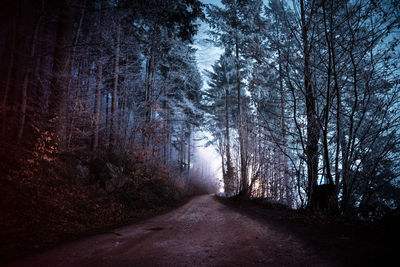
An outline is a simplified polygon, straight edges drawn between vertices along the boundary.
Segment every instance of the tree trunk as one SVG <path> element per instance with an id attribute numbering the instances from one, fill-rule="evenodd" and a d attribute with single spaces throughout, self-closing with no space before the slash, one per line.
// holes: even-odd
<path id="1" fill-rule="evenodd" d="M 239 122 L 238 129 L 239 138 L 240 154 L 240 163 L 241 185 L 241 189 L 239 194 L 247 198 L 248 193 L 247 170 L 247 160 L 245 154 L 245 150 L 243 137 L 242 116 L 241 90 L 240 71 L 240 66 L 239 43 L 238 36 L 236 36 L 235 45 L 236 68 L 237 88 L 238 111 Z"/>
<path id="2" fill-rule="evenodd" d="M 346 142 L 345 138 L 342 138 L 342 150 L 343 166 L 342 171 L 343 187 L 342 206 L 343 212 L 346 216 L 350 215 L 352 206 L 352 175 L 350 172 L 350 164 L 352 157 L 353 151 L 352 142 L 354 145 L 355 139 L 355 117 L 356 111 L 358 107 L 358 71 L 356 62 L 354 56 L 353 52 L 355 39 L 354 33 L 352 31 L 352 44 L 349 52 L 350 54 L 351 63 L 353 68 L 352 77 L 353 75 L 353 82 L 354 102 L 350 116 L 349 121 L 349 126 L 348 141 Z"/>
<path id="3" fill-rule="evenodd" d="M 306 152 L 308 183 L 307 189 L 308 193 L 308 208 L 311 209 L 313 185 L 316 185 L 318 177 L 319 153 L 318 148 L 318 144 L 320 136 L 320 129 L 316 109 L 316 101 L 311 82 L 310 60 L 311 46 L 309 43 L 308 34 L 309 24 L 311 20 L 313 9 L 306 23 L 306 17 L 304 5 L 304 1 L 300 0 L 301 24 L 302 38 L 303 44 L 304 70 L 303 74 L 304 78 L 305 94 L 307 117 L 307 135 Z"/>
<path id="4" fill-rule="evenodd" d="M 281 138 L 281 145 L 286 144 L 286 135 L 285 112 L 285 95 L 283 83 L 283 74 L 281 52 L 280 48 L 278 46 L 278 54 L 279 82 L 279 90 L 281 99 L 280 104 L 280 108 L 281 113 L 280 116 Z M 289 179 L 288 175 L 289 169 L 287 161 L 285 157 L 286 151 L 285 147 L 281 147 L 282 150 L 280 154 L 281 170 L 283 178 L 285 185 L 286 197 L 289 193 Z"/>
<path id="5" fill-rule="evenodd" d="M 58 22 L 55 49 L 53 66 L 52 70 L 53 76 L 51 80 L 51 90 L 49 102 L 49 112 L 53 130 L 65 141 L 65 124 L 62 120 L 65 115 L 66 109 L 65 105 L 66 103 L 66 91 L 68 86 L 68 82 L 70 78 L 71 44 L 72 44 L 74 17 L 74 9 L 72 6 L 75 0 L 65 0 L 62 5 L 61 12 Z"/>
<path id="6" fill-rule="evenodd" d="M 149 58 L 146 63 L 146 76 L 145 85 L 146 89 L 145 98 L 146 109 L 145 118 L 146 123 L 150 122 L 152 118 L 152 107 L 151 103 L 152 99 L 154 78 L 155 72 L 155 64 L 154 45 L 153 43 L 150 49 L 150 53 Z"/>
<path id="7" fill-rule="evenodd" d="M 188 145 L 187 162 L 187 174 L 188 176 L 190 171 L 191 157 L 191 134 L 192 134 L 191 130 L 191 126 L 192 125 L 188 124 L 189 132 L 188 141 Z"/>
<path id="8" fill-rule="evenodd" d="M 119 65 L 120 43 L 120 25 L 118 22 L 117 29 L 116 43 L 115 50 L 114 72 L 113 88 L 112 92 L 111 109 L 110 130 L 109 148 L 109 152 L 112 152 L 114 148 L 115 142 L 115 137 L 116 129 L 115 129 L 117 108 L 118 87 L 119 73 Z"/>
<path id="9" fill-rule="evenodd" d="M 226 149 L 225 147 L 226 155 L 226 170 L 225 179 L 224 183 L 227 183 L 226 188 L 228 189 L 226 193 L 229 195 L 233 193 L 233 184 L 234 174 L 231 159 L 230 143 L 229 120 L 229 99 L 230 97 L 228 88 L 226 88 L 225 91 L 225 129 Z"/>
<path id="10" fill-rule="evenodd" d="M 24 75 L 22 91 L 21 111 L 19 125 L 19 129 L 17 138 L 17 142 L 20 143 L 23 133 L 25 125 L 26 116 L 27 100 L 28 96 L 27 92 L 28 92 L 29 79 L 31 75 L 33 69 L 33 65 L 36 47 L 37 40 L 38 36 L 40 20 L 40 16 L 39 16 L 35 24 L 34 29 L 33 35 L 32 35 L 30 52 L 27 64 L 27 67 Z"/>
<path id="11" fill-rule="evenodd" d="M 341 92 L 339 86 L 338 80 L 338 76 L 336 64 L 335 39 L 335 35 L 333 32 L 333 27 L 334 21 L 333 16 L 333 12 L 331 12 L 330 17 L 330 37 L 332 61 L 332 72 L 334 83 L 334 89 L 336 93 L 336 143 L 335 166 L 335 174 L 336 196 L 336 203 L 339 190 L 340 173 L 339 170 L 339 163 L 340 147 L 342 135 L 341 118 Z"/>
<path id="12" fill-rule="evenodd" d="M 7 73 L 6 83 L 5 83 L 3 100 L 2 101 L 2 136 L 6 136 L 6 118 L 7 112 L 6 108 L 8 96 L 14 65 L 15 46 L 16 42 L 17 29 L 16 25 L 17 17 L 14 17 L 12 21 L 12 28 L 10 29 L 11 35 L 10 56 Z"/>
<path id="13" fill-rule="evenodd" d="M 331 170 L 328 142 L 328 131 L 329 113 L 331 104 L 331 83 L 332 65 L 332 61 L 331 44 L 328 32 L 326 20 L 326 12 L 325 3 L 323 3 L 323 9 L 324 27 L 325 39 L 327 44 L 328 54 L 328 63 L 327 78 L 327 82 L 326 101 L 324 109 L 324 127 L 322 132 L 323 136 L 323 146 L 324 154 L 325 168 L 327 179 L 328 184 L 334 185 Z"/>
<path id="14" fill-rule="evenodd" d="M 99 143 L 99 128 L 100 122 L 101 100 L 101 91 L 102 83 L 103 69 L 102 58 L 103 54 L 102 47 L 100 50 L 99 59 L 97 63 L 98 66 L 96 84 L 94 110 L 95 127 L 93 135 L 93 142 L 92 151 L 95 152 L 97 151 Z"/>
<path id="15" fill-rule="evenodd" d="M 164 140 L 163 145 L 163 161 L 166 166 L 168 159 L 168 155 L 169 147 L 168 149 L 169 143 L 169 111 L 167 106 L 168 98 L 167 91 L 167 87 L 165 84 L 163 87 L 163 98 L 164 98 L 162 102 L 163 104 L 163 111 L 165 114 L 165 118 L 163 130 L 163 136 Z"/>
<path id="16" fill-rule="evenodd" d="M 95 91 L 94 112 L 94 118 L 95 122 L 94 127 L 94 131 L 92 137 L 92 152 L 96 152 L 98 148 L 99 142 L 99 128 L 100 122 L 101 102 L 102 92 L 103 66 L 103 61 L 102 63 L 103 55 L 103 41 L 101 37 L 102 29 L 103 29 L 102 24 L 102 18 L 103 14 L 102 9 L 103 5 L 103 1 L 100 1 L 100 8 L 98 17 L 99 29 L 99 33 L 97 37 L 99 48 L 99 56 L 97 62 L 97 68 L 96 87 Z"/>

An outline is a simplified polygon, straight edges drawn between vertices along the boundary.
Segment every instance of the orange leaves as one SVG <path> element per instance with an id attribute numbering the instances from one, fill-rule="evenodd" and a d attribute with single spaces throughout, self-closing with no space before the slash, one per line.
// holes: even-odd
<path id="1" fill-rule="evenodd" d="M 51 158 L 46 155 L 44 155 L 43 154 L 42 159 L 48 162 L 50 162 L 54 160 L 54 158 Z"/>
<path id="2" fill-rule="evenodd" d="M 36 131 L 41 134 L 40 135 L 37 139 L 35 144 L 32 153 L 33 158 L 28 159 L 27 162 L 32 166 L 39 166 L 39 165 L 41 161 L 50 162 L 54 161 L 54 157 L 50 156 L 51 155 L 55 153 L 57 151 L 58 139 L 55 135 L 55 134 L 48 131 L 41 132 L 40 129 L 35 126 L 34 127 L 35 131 Z"/>

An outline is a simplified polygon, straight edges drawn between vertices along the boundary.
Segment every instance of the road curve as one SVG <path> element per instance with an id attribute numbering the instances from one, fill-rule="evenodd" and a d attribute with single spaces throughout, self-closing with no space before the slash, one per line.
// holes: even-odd
<path id="1" fill-rule="evenodd" d="M 301 240 L 290 234 L 277 231 L 265 224 L 248 217 L 229 208 L 219 202 L 211 195 L 203 195 L 195 198 L 183 206 L 168 213 L 132 225 L 117 229 L 110 233 L 98 235 L 74 242 L 12 264 L 11 266 L 152 266 L 332 266 L 324 259 L 319 257 L 316 252 L 302 244 Z"/>

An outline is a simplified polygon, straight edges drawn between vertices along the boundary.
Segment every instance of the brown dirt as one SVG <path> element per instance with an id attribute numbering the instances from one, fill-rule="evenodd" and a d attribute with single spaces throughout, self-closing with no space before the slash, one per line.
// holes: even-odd
<path id="1" fill-rule="evenodd" d="M 351 260 L 351 255 L 357 258 L 361 255 L 357 246 L 361 240 L 346 231 L 338 235 L 344 228 L 332 228 L 332 223 L 316 219 L 310 222 L 304 217 L 293 211 L 267 209 L 251 203 L 225 200 L 220 201 L 211 195 L 206 195 L 195 198 L 179 208 L 170 212 L 126 227 L 120 228 L 108 233 L 87 238 L 57 248 L 12 264 L 9 266 L 341 266 L 345 265 L 362 266 L 363 261 Z M 354 225 L 348 228 L 354 229 Z M 353 249 L 348 250 L 349 246 Z"/>

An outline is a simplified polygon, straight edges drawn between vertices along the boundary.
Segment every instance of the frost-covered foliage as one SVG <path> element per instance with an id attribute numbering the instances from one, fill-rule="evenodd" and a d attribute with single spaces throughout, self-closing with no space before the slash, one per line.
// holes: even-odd
<path id="1" fill-rule="evenodd" d="M 399 83 L 399 19 L 396 12 L 399 7 L 396 1 L 296 1 L 290 5 L 283 1 L 270 0 L 265 6 L 261 1 L 225 0 L 222 7 L 210 5 L 207 9 L 207 17 L 215 44 L 225 49 L 225 54 L 217 62 L 209 76 L 211 80 L 210 87 L 204 94 L 204 103 L 210 108 L 208 126 L 213 133 L 224 165 L 224 179 L 236 180 L 235 187 L 228 192 L 242 192 L 244 184 L 248 186 L 247 195 L 255 197 L 264 197 L 283 202 L 295 207 L 303 207 L 365 217 L 382 216 L 384 210 L 398 207 L 399 151 Z M 320 192 L 320 184 L 329 184 L 335 189 L 325 192 L 327 201 L 326 205 L 315 192 Z M 240 102 L 232 100 L 227 109 L 223 102 L 228 94 Z M 225 176 L 230 163 L 234 172 L 230 177 Z M 229 76 L 229 70 L 237 79 L 221 79 Z M 231 57 L 229 66 L 221 67 Z M 232 156 L 226 156 L 230 149 Z M 228 91 L 224 88 L 237 88 Z"/>
<path id="2" fill-rule="evenodd" d="M 151 154 L 165 163 L 177 164 L 178 158 L 187 153 L 191 128 L 198 126 L 200 117 L 198 106 L 202 81 L 197 68 L 191 43 L 198 26 L 196 21 L 203 16 L 200 1 L 153 1 L 83 1 L 68 0 L 57 3 L 46 1 L 39 3 L 17 4 L 10 6 L 10 15 L 1 33 L 3 37 L 0 48 L 3 56 L 2 79 L 7 81 L 2 87 L 2 135 L 10 140 L 17 138 L 19 143 L 24 143 L 30 135 L 32 125 L 43 118 L 50 119 L 54 131 L 61 139 L 60 149 L 68 151 L 90 151 L 94 154 L 105 154 L 119 156 L 137 149 L 151 150 Z M 176 125 L 186 125 L 184 132 L 175 132 Z M 170 148 L 171 144 L 177 142 L 185 145 L 178 149 Z M 32 10 L 25 20 L 21 19 L 27 10 Z M 13 91 L 22 91 L 24 95 L 23 99 Z M 36 118 L 27 111 L 27 107 L 34 111 Z M 8 123 L 20 118 L 20 123 L 14 124 Z M 26 56 L 33 62 L 24 64 Z M 17 113 L 11 112 L 10 107 L 16 107 Z M 31 36 L 24 32 L 35 32 Z"/>

